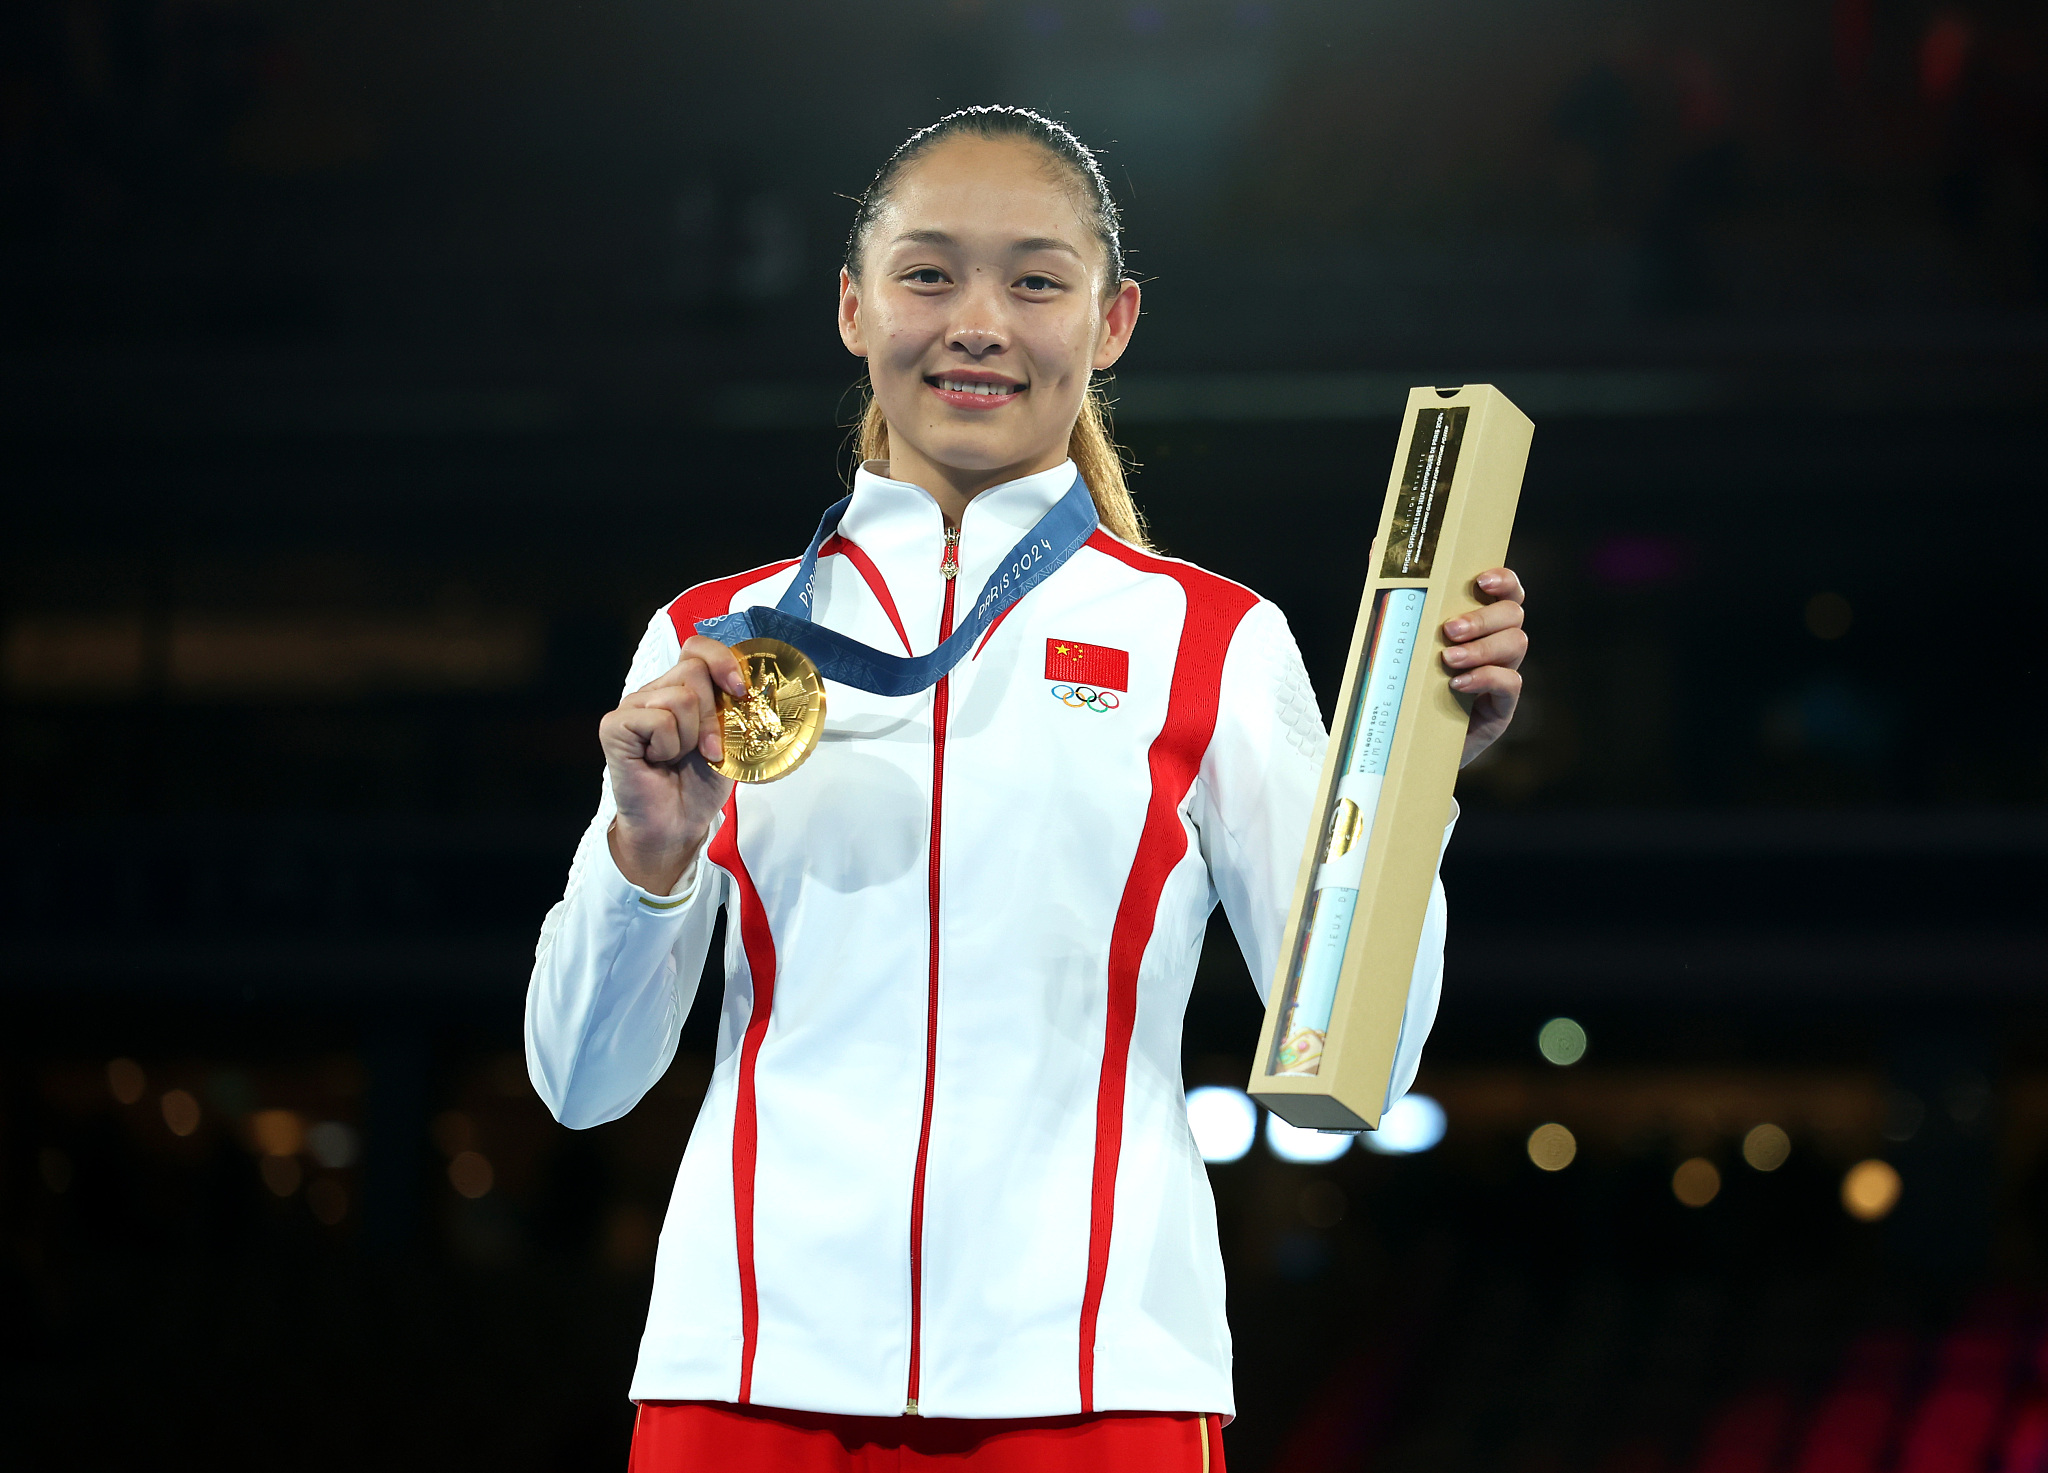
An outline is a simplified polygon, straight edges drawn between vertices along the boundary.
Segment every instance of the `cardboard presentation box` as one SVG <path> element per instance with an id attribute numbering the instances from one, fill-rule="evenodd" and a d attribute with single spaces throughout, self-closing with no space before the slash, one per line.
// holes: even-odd
<path id="1" fill-rule="evenodd" d="M 1477 574 L 1504 564 L 1533 432 L 1532 422 L 1491 385 L 1411 389 L 1337 706 L 1334 728 L 1249 1088 L 1254 1099 L 1297 1127 L 1345 1131 L 1378 1129 L 1385 1104 L 1406 1000 L 1467 726 L 1469 703 L 1450 688 L 1441 626 L 1451 615 L 1478 605 Z"/>

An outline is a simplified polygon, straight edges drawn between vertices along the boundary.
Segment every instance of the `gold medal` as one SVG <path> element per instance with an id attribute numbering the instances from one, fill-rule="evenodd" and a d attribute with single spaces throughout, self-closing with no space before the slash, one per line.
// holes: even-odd
<path id="1" fill-rule="evenodd" d="M 825 726 L 826 698 L 821 675 L 813 662 L 793 646 L 772 638 L 754 637 L 731 646 L 740 659 L 749 693 L 737 699 L 721 689 L 717 693 L 724 749 L 723 760 L 712 767 L 723 776 L 745 783 L 769 783 L 795 770 L 813 751 Z"/>

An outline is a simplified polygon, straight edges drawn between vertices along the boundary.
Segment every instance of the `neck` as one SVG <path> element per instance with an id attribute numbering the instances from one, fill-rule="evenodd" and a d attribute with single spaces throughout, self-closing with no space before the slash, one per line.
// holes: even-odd
<path id="1" fill-rule="evenodd" d="M 1001 468 L 987 469 L 946 466 L 928 459 L 892 436 L 889 478 L 923 488 L 940 507 L 947 526 L 957 528 L 969 502 L 983 491 L 1058 466 L 1066 457 L 1065 447 Z"/>

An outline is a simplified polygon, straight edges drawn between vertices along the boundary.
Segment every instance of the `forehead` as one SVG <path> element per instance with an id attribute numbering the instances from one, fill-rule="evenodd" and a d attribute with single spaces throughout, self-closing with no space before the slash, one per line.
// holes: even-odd
<path id="1" fill-rule="evenodd" d="M 886 250 L 904 232 L 937 230 L 967 244 L 1001 243 L 1038 237 L 1063 239 L 1092 260 L 1102 253 L 1086 209 L 1084 191 L 1064 163 L 1030 140 L 963 137 L 946 140 L 902 171 L 877 216 L 869 247 Z"/>

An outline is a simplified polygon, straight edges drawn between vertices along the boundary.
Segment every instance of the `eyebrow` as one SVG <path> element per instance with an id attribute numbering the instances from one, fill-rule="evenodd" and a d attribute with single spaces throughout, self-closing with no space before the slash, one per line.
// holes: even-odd
<path id="1" fill-rule="evenodd" d="M 1042 251 L 1055 251 L 1079 257 L 1081 253 L 1069 242 L 1055 237 L 1034 237 L 1017 240 L 1010 245 L 1012 254 L 1025 254 Z M 952 247 L 960 244 L 955 238 L 945 232 L 933 229 L 920 229 L 903 232 L 891 244 L 920 244 L 941 247 Z"/>

